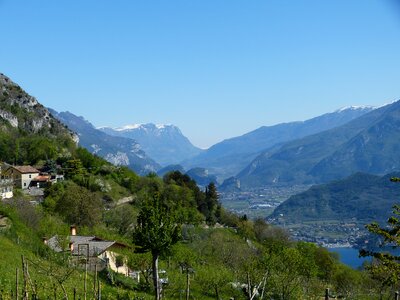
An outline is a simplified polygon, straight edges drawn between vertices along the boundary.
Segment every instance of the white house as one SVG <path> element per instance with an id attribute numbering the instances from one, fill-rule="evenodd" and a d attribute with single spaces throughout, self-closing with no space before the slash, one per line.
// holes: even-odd
<path id="1" fill-rule="evenodd" d="M 6 176 L 10 177 L 13 181 L 15 186 L 22 189 L 27 189 L 30 185 L 32 180 L 38 176 L 40 172 L 36 169 L 30 166 L 11 166 L 6 170 L 4 172 L 5 176 Z"/>

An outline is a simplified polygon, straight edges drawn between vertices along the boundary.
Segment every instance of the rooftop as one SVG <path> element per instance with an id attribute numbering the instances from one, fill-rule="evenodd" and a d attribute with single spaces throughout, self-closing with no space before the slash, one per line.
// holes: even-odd
<path id="1" fill-rule="evenodd" d="M 64 241 L 62 237 L 57 236 L 53 236 L 53 237 L 49 239 L 47 243 L 50 248 L 57 252 L 60 252 L 64 251 L 69 250 L 69 245 L 71 242 L 73 246 L 72 255 L 86 255 L 89 247 L 89 257 L 95 257 L 99 255 L 115 244 L 115 241 L 106 241 L 101 239 L 94 236 L 68 236 Z"/>
<path id="2" fill-rule="evenodd" d="M 14 169 L 23 174 L 32 173 L 40 173 L 39 171 L 31 166 L 13 166 Z"/>

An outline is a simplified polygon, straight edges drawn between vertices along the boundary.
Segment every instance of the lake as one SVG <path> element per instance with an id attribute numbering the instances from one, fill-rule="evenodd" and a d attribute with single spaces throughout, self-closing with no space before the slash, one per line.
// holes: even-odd
<path id="1" fill-rule="evenodd" d="M 341 262 L 355 269 L 361 267 L 364 261 L 369 261 L 372 259 L 368 257 L 367 258 L 361 257 L 361 258 L 357 255 L 359 255 L 359 250 L 354 248 L 348 247 L 340 247 L 338 248 L 329 248 L 328 250 L 331 252 L 338 253 Z"/>

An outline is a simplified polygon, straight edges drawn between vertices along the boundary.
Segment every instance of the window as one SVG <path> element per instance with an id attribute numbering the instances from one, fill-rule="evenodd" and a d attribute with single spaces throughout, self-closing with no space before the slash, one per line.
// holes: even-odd
<path id="1" fill-rule="evenodd" d="M 31 178 L 31 175 L 29 175 L 29 178 Z"/>
<path id="2" fill-rule="evenodd" d="M 26 187 L 26 183 L 24 183 L 24 187 Z"/>

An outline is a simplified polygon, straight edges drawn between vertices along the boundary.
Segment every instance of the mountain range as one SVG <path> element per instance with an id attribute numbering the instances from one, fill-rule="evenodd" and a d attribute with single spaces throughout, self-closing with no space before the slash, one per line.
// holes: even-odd
<path id="1" fill-rule="evenodd" d="M 226 180 L 227 185 L 233 185 L 235 189 L 273 185 L 318 184 L 304 192 L 293 196 L 279 206 L 269 218 L 276 219 L 283 215 L 286 223 L 316 222 L 333 220 L 354 221 L 363 224 L 376 220 L 382 222 L 388 217 L 400 194 L 400 185 L 389 181 L 391 177 L 400 177 L 400 101 L 374 109 L 369 107 L 362 108 L 350 107 L 303 122 L 296 122 L 261 128 L 246 135 L 228 140 L 214 146 L 204 153 L 189 142 L 175 126 L 138 125 L 118 130 L 105 129 L 99 130 L 82 117 L 78 117 L 68 112 L 59 113 L 47 109 L 3 74 L 0 75 L 0 151 L 2 160 L 12 163 L 26 163 L 33 164 L 57 158 L 61 152 L 68 158 L 68 151 L 72 153 L 77 142 L 94 153 L 103 157 L 117 165 L 126 165 L 141 174 L 158 171 L 163 172 L 178 169 L 184 172 L 184 167 L 176 164 L 163 168 L 147 155 L 139 142 L 131 138 L 116 135 L 130 135 L 137 130 L 136 134 L 149 142 L 155 137 L 161 144 L 162 137 L 170 138 L 166 145 L 172 147 L 172 140 L 182 141 L 184 150 L 182 156 L 188 162 L 190 156 L 197 152 L 197 159 L 219 153 L 223 167 L 223 158 L 230 157 L 234 160 L 234 153 L 251 154 L 249 148 L 253 146 L 255 154 L 261 147 L 266 147 L 257 157 L 234 178 Z M 205 168 L 195 167 L 185 172 L 204 186 L 217 178 Z M 104 132 L 108 131 L 119 132 L 112 136 Z M 224 156 L 224 146 L 228 148 Z M 227 146 L 231 143 L 232 150 Z"/>
<path id="2" fill-rule="evenodd" d="M 248 165 L 264 150 L 274 147 L 278 147 L 284 143 L 340 126 L 373 110 L 373 107 L 364 106 L 366 107 L 348 107 L 307 120 L 287 123 L 278 124 L 273 126 L 264 126 L 241 136 L 228 139 L 214 145 L 205 151 L 190 159 L 183 161 L 182 165 L 187 168 L 202 167 L 209 169 L 211 173 L 215 174 L 221 179 L 236 175 Z"/>
<path id="3" fill-rule="evenodd" d="M 391 182 L 390 178 L 400 176 L 400 172 L 396 172 L 384 176 L 380 176 L 362 173 L 356 173 L 344 179 L 331 182 L 327 184 L 317 185 L 302 193 L 293 196 L 278 206 L 269 218 L 272 220 L 284 219 L 286 224 L 308 222 L 313 222 L 339 220 L 342 222 L 357 222 L 361 224 L 365 224 L 375 221 L 384 223 L 391 213 L 393 205 L 399 202 L 400 190 L 400 184 L 395 182 Z"/>
<path id="4" fill-rule="evenodd" d="M 142 150 L 146 152 L 151 157 L 161 165 L 165 166 L 173 164 L 177 164 L 202 152 L 200 148 L 195 147 L 189 140 L 188 138 L 184 136 L 179 128 L 173 125 L 157 125 L 151 123 L 147 124 L 139 124 L 129 125 L 119 128 L 101 127 L 98 129 L 109 135 L 134 139 L 140 144 Z"/>
<path id="5" fill-rule="evenodd" d="M 324 183 L 332 180 L 339 179 L 360 171 L 374 174 L 383 175 L 400 169 L 400 146 L 397 141 L 400 137 L 400 101 L 375 109 L 341 126 L 286 143 L 278 147 L 271 148 L 263 152 L 236 176 L 242 186 L 256 186 L 276 184 L 305 184 Z"/>
<path id="6" fill-rule="evenodd" d="M 77 133 L 79 137 L 79 145 L 87 149 L 92 153 L 100 156 L 104 158 L 115 165 L 122 165 L 127 166 L 139 174 L 144 175 L 150 172 L 156 172 L 161 166 L 152 159 L 142 150 L 140 145 L 135 140 L 127 138 L 108 135 L 97 129 L 89 122 L 82 117 L 79 117 L 69 112 L 56 112 L 55 110 L 49 109 L 53 116 L 66 125 L 73 131 Z"/>

